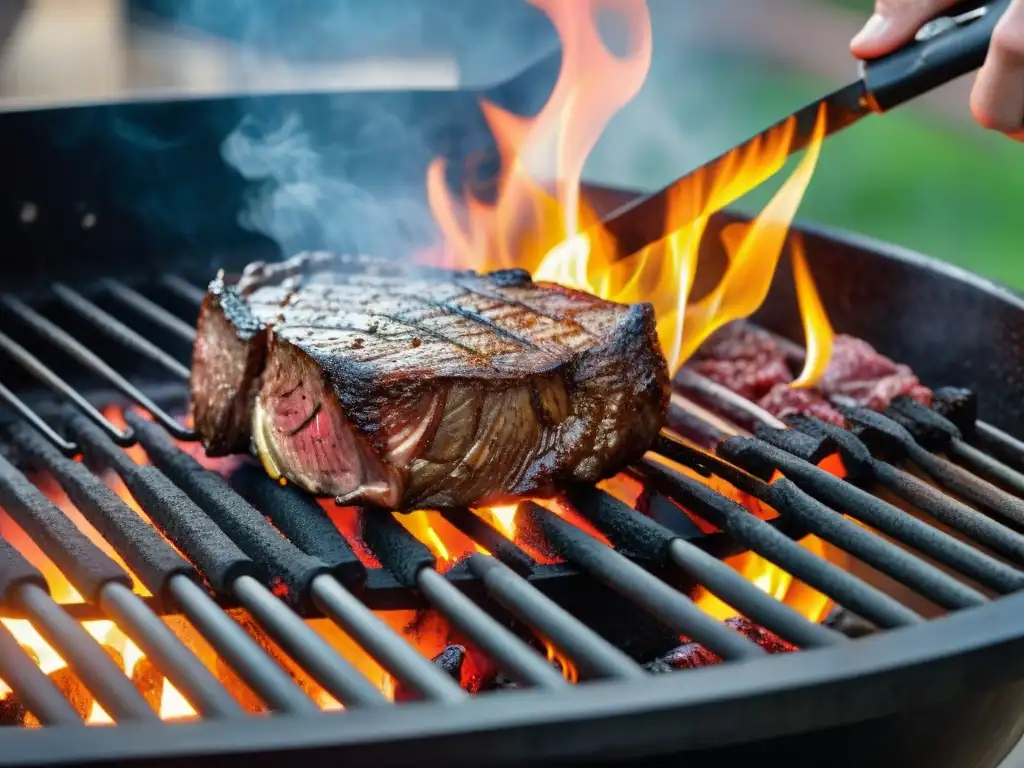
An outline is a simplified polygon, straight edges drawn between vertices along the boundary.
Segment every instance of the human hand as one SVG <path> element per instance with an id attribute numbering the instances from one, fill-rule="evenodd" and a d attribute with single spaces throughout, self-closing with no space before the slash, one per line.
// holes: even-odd
<path id="1" fill-rule="evenodd" d="M 1013 0 L 995 28 L 985 63 L 977 75 L 971 95 L 970 106 L 975 119 L 983 126 L 1001 132 L 1018 141 L 1024 141 L 1024 0 Z M 924 23 L 954 5 L 957 0 L 876 0 L 874 13 L 851 43 L 851 52 L 860 59 L 871 59 L 890 53 L 911 40 Z"/>

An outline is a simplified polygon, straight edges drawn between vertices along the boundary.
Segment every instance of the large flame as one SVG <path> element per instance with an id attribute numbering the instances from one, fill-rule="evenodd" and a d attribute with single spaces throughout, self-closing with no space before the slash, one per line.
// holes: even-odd
<path id="1" fill-rule="evenodd" d="M 779 171 L 788 159 L 798 125 L 794 117 L 746 149 L 734 151 L 727 159 L 725 170 L 714 175 L 698 174 L 671 190 L 662 239 L 634 254 L 615 253 L 615 244 L 580 194 L 584 161 L 610 118 L 637 94 L 651 63 L 651 24 L 645 0 L 530 0 L 550 17 L 563 42 L 563 67 L 549 101 L 534 117 L 515 116 L 486 101 L 481 107 L 495 137 L 500 161 L 497 181 L 487 197 L 468 187 L 460 201 L 449 190 L 444 163 L 439 158 L 430 166 L 427 178 L 428 199 L 444 238 L 441 247 L 426 258 L 436 265 L 479 270 L 518 267 L 530 270 L 536 280 L 554 282 L 621 303 L 648 302 L 655 308 L 659 341 L 673 372 L 681 366 L 710 334 L 727 323 L 752 315 L 764 301 L 790 235 L 790 227 L 816 166 L 827 120 L 826 107 L 820 107 L 809 146 L 793 172 L 754 221 L 729 227 L 721 235 L 727 262 L 718 284 L 706 296 L 690 300 L 709 217 Z M 808 342 L 807 364 L 794 386 L 811 386 L 823 375 L 830 356 L 832 332 L 797 237 L 792 238 L 794 276 Z M 818 620 L 829 607 L 828 600 L 796 583 L 785 572 L 752 553 L 730 561 L 753 583 Z M 612 54 L 598 31 L 598 16 L 614 11 L 629 43 L 625 54 Z M 477 511 L 510 537 L 516 534 L 514 506 Z M 719 489 L 763 516 L 766 512 L 758 502 L 721 483 Z M 735 615 L 733 610 L 705 594 L 699 604 L 714 615 Z M 615 480 L 604 486 L 637 497 L 627 481 Z M 822 542 L 809 538 L 804 545 L 823 555 Z M 538 172 L 537 163 L 545 158 L 549 163 Z"/>
<path id="2" fill-rule="evenodd" d="M 427 175 L 428 198 L 445 241 L 440 249 L 426 257 L 437 265 L 482 270 L 516 266 L 530 270 L 537 280 L 554 282 L 623 303 L 648 302 L 655 308 L 661 345 L 673 371 L 681 365 L 711 333 L 728 322 L 751 315 L 764 301 L 794 218 L 816 165 L 827 119 L 825 105 L 820 108 L 810 143 L 796 169 L 754 221 L 727 229 L 722 238 L 729 264 L 717 287 L 697 301 L 689 301 L 708 217 L 783 168 L 798 127 L 794 117 L 751 146 L 729 155 L 724 170 L 712 178 L 700 173 L 671 190 L 663 239 L 634 254 L 616 254 L 613 242 L 580 194 L 584 161 L 610 117 L 636 95 L 651 62 L 651 24 L 644 0 L 531 0 L 549 16 L 563 41 L 563 66 L 550 99 L 536 116 L 522 118 L 485 101 L 482 108 L 495 137 L 501 163 L 492 199 L 486 200 L 469 188 L 461 201 L 455 201 L 446 183 L 444 160 L 432 162 Z M 630 45 L 624 56 L 610 53 L 597 28 L 598 14 L 611 10 L 617 13 Z M 830 335 L 813 335 L 823 324 L 808 325 L 809 347 L 819 351 L 815 361 L 826 360 Z M 798 271 L 802 297 L 814 290 L 808 270 Z M 820 365 L 805 371 L 798 384 L 808 386 L 824 370 Z M 549 160 L 543 171 L 536 171 L 538 157 Z M 545 184 L 543 174 L 553 174 L 555 181 Z"/>

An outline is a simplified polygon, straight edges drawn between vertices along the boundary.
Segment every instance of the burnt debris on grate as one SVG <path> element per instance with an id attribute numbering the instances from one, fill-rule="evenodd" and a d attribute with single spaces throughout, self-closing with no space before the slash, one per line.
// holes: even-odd
<path id="1" fill-rule="evenodd" d="M 0 504 L 102 616 L 112 618 L 146 653 L 146 674 L 167 677 L 202 717 L 238 717 L 243 708 L 159 617 L 179 611 L 267 709 L 290 714 L 320 710 L 289 670 L 224 609 L 241 605 L 263 633 L 309 678 L 346 707 L 387 705 L 389 699 L 306 621 L 320 615 L 342 630 L 395 680 L 394 700 L 420 699 L 452 705 L 467 699 L 459 678 L 467 657 L 485 655 L 499 676 L 485 687 L 561 689 L 570 683 L 539 648 L 555 648 L 581 679 L 641 680 L 649 673 L 765 657 L 766 653 L 833 646 L 878 629 L 896 629 L 923 621 L 914 610 L 796 541 L 809 533 L 878 570 L 942 609 L 961 610 L 1024 587 L 1024 508 L 1019 443 L 974 418 L 970 393 L 939 390 L 933 410 L 897 400 L 886 414 L 846 408 L 849 430 L 801 416 L 781 421 L 742 397 L 687 371 L 676 383 L 667 430 L 646 459 L 628 472 L 643 483 L 644 513 L 595 486 L 567 488 L 561 509 L 526 501 L 518 509 L 521 539 L 556 565 L 546 565 L 471 510 L 443 510 L 442 518 L 481 549 L 445 571 L 433 552 L 387 512 L 361 511 L 361 540 L 382 567 L 369 568 L 317 500 L 246 465 L 227 478 L 203 465 L 179 445 L 196 437 L 117 363 L 105 358 L 116 350 L 149 361 L 163 376 L 181 383 L 189 374 L 182 359 L 195 334 L 189 323 L 133 286 L 108 279 L 93 293 L 55 284 L 51 304 L 103 341 L 86 342 L 39 307 L 14 296 L 0 297 L 0 307 L 23 335 L 0 329 L 0 353 L 57 398 L 57 408 L 0 381 L 0 402 L 9 412 L 0 438 L 19 460 L 0 459 Z M 49 595 L 45 578 L 14 546 L 0 538 L 0 606 L 31 621 L 65 660 L 80 686 L 116 721 L 155 720 L 151 684 L 145 697 L 78 621 Z M 81 723 L 83 716 L 0 624 L 0 676 L 14 692 L 13 713 L 30 712 L 42 725 Z M 685 643 L 638 660 L 565 596 L 585 583 Z M 764 592 L 720 559 L 724 547 L 758 554 L 835 602 L 837 614 L 820 625 Z M 373 601 L 380 595 L 414 595 L 464 637 L 431 660 L 375 614 Z M 22 470 L 46 472 L 154 597 L 146 601 L 133 594 L 131 575 L 93 542 Z M 72 383 L 71 362 L 149 417 L 125 410 L 125 424 L 114 423 Z M 778 514 L 767 520 L 697 478 L 715 476 Z M 691 592 L 698 585 L 735 610 L 737 617 L 721 622 L 697 606 Z M 160 285 L 194 310 L 204 291 L 171 274 Z M 945 527 L 940 529 L 871 493 L 881 487 Z M 101 479 L 107 471 L 119 477 L 149 520 L 140 515 Z M 844 478 L 817 466 L 831 454 L 843 458 Z M 139 444 L 150 462 L 140 463 L 124 449 Z M 934 481 L 931 485 L 900 467 L 907 462 Z M 599 532 L 600 536 L 573 522 L 573 514 Z M 723 533 L 707 535 L 694 518 Z"/>

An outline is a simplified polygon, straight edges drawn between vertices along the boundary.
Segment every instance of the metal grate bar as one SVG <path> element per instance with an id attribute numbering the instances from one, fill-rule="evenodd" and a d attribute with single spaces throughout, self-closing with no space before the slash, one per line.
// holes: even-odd
<path id="1" fill-rule="evenodd" d="M 846 482 L 812 464 L 757 439 L 736 437 L 728 439 L 719 448 L 719 454 L 729 462 L 757 473 L 770 469 L 778 471 L 807 493 L 825 504 L 843 512 L 989 587 L 1002 593 L 1008 593 L 1024 588 L 1024 574 L 885 502 L 852 484 Z"/>
<path id="2" fill-rule="evenodd" d="M 78 446 L 67 440 L 60 435 L 33 411 L 19 398 L 4 385 L 0 382 L 0 401 L 12 408 L 24 421 L 28 423 L 66 456 L 74 456 L 78 451 Z"/>
<path id="3" fill-rule="evenodd" d="M 164 623 L 159 616 L 154 613 L 126 586 L 112 582 L 101 591 L 99 602 L 104 611 L 131 637 L 159 671 L 167 677 L 197 711 L 206 717 L 219 718 L 244 716 L 244 710 L 194 654 Z"/>
<path id="4" fill-rule="evenodd" d="M 58 395 L 70 402 L 97 425 L 119 445 L 128 446 L 134 442 L 134 433 L 129 429 L 121 430 L 111 423 L 83 396 L 73 387 L 58 376 L 27 350 L 4 333 L 0 331 L 0 349 L 26 370 L 30 374 Z"/>
<path id="5" fill-rule="evenodd" d="M 978 477 L 962 467 L 940 456 L 934 455 L 919 444 L 912 433 L 902 424 L 886 415 L 860 407 L 841 406 L 840 410 L 846 418 L 876 438 L 883 440 L 887 446 L 900 452 L 937 483 L 959 495 L 973 504 L 1024 528 L 1024 501 Z M 933 420 L 947 421 L 915 403 L 916 408 L 931 416 Z M 947 425 L 954 434 L 958 431 L 952 424 Z M 904 414 L 911 411 L 907 405 Z"/>
<path id="6" fill-rule="evenodd" d="M 735 502 L 717 493 L 706 485 L 658 464 L 648 464 L 649 477 L 669 498 L 714 523 L 759 554 L 848 609 L 882 627 L 891 628 L 909 625 L 921 621 L 920 616 L 889 596 L 838 567 L 816 556 Z"/>
<path id="7" fill-rule="evenodd" d="M 1024 566 L 1024 536 L 1013 530 L 944 494 L 912 475 L 882 462 L 878 462 L 874 472 L 875 479 L 882 485 L 900 497 L 913 504 L 916 508 L 929 514 L 937 520 L 966 535 L 976 542 L 1009 559 L 1019 566 Z"/>
<path id="8" fill-rule="evenodd" d="M 671 563 L 694 578 L 705 588 L 738 611 L 786 640 L 805 648 L 827 646 L 843 640 L 841 635 L 805 618 L 793 609 L 756 588 L 733 568 L 607 493 L 596 488 L 582 486 L 569 490 L 568 497 L 574 507 L 605 534 L 619 550 L 629 550 L 657 565 Z"/>
<path id="9" fill-rule="evenodd" d="M 465 508 L 440 511 L 443 518 L 457 529 L 466 535 L 515 572 L 522 576 L 528 575 L 536 565 L 536 561 L 507 537 L 470 510 Z"/>
<path id="10" fill-rule="evenodd" d="M 450 621 L 483 650 L 516 681 L 523 684 L 546 689 L 557 689 L 568 685 L 567 681 L 535 651 L 525 644 L 431 567 L 425 567 L 418 570 L 416 585 L 426 598 Z"/>
<path id="11" fill-rule="evenodd" d="M 956 460 L 974 472 L 985 477 L 1020 497 L 1024 497 L 1024 475 L 981 451 L 963 440 L 954 439 L 950 447 L 950 455 Z"/>
<path id="12" fill-rule="evenodd" d="M 746 433 L 737 426 L 726 421 L 680 394 L 672 392 L 666 422 L 668 427 L 685 436 L 702 446 L 710 449 L 729 436 Z"/>
<path id="13" fill-rule="evenodd" d="M 42 438 L 26 426 L 14 426 L 10 431 L 15 442 L 39 467 L 49 471 L 82 514 L 121 555 L 132 570 L 154 595 L 170 597 L 202 635 L 248 686 L 274 710 L 296 713 L 320 711 L 318 706 L 295 685 L 290 676 L 268 657 L 250 636 L 193 580 L 199 578 L 192 566 L 184 560 L 150 524 L 143 519 L 82 464 L 66 458 Z"/>
<path id="14" fill-rule="evenodd" d="M 385 696 L 376 688 L 347 660 L 341 656 L 294 612 L 261 583 L 251 576 L 241 576 L 232 585 L 233 593 L 267 633 L 305 670 L 331 695 L 346 706 L 378 707 L 390 704 Z"/>
<path id="15" fill-rule="evenodd" d="M 674 630 L 702 644 L 725 660 L 742 660 L 760 657 L 764 652 L 761 648 L 706 614 L 688 598 L 608 546 L 543 507 L 532 502 L 527 502 L 520 507 L 519 514 L 524 515 L 544 532 L 551 543 L 561 554 L 588 572 L 591 576 L 627 597 Z"/>
<path id="16" fill-rule="evenodd" d="M 274 662 L 242 627 L 237 624 L 203 589 L 190 579 L 178 575 L 168 582 L 168 592 L 191 623 L 247 685 L 273 710 L 291 714 L 312 714 L 321 710 L 295 683 L 290 675 Z"/>
<path id="17" fill-rule="evenodd" d="M 436 560 L 428 548 L 416 539 L 386 511 L 363 513 L 363 537 L 381 562 L 403 586 L 420 591 L 442 615 L 461 630 L 499 665 L 514 680 L 525 685 L 543 688 L 559 688 L 567 683 L 535 650 L 522 641 L 466 596 L 435 570 Z"/>
<path id="18" fill-rule="evenodd" d="M 51 725 L 80 726 L 84 724 L 82 720 L 53 683 L 41 670 L 30 655 L 24 650 L 10 631 L 4 624 L 0 623 L 0 677 L 10 688 L 13 694 L 23 706 L 37 718 L 42 725 Z"/>
<path id="19" fill-rule="evenodd" d="M 425 699 L 440 702 L 454 703 L 467 699 L 467 694 L 441 669 L 430 662 L 405 641 L 354 596 L 333 578 L 318 575 L 311 584 L 312 601 L 321 611 L 361 645 L 375 660 L 379 660 L 398 682 L 422 694 Z"/>
<path id="20" fill-rule="evenodd" d="M 106 712 L 117 721 L 154 721 L 159 718 L 119 668 L 88 632 L 50 597 L 44 576 L 4 539 L 0 539 L 0 603 L 20 610 L 89 689 Z"/>
<path id="21" fill-rule="evenodd" d="M 1024 564 L 1024 536 L 953 498 L 905 471 L 873 457 L 866 446 L 849 431 L 813 418 L 801 416 L 789 418 L 790 426 L 807 434 L 834 440 L 845 466 L 858 482 L 873 481 L 910 503 L 916 508 L 980 544 L 1006 557 L 1019 565 Z M 772 433 L 759 432 L 759 436 L 768 441 L 772 440 Z"/>
<path id="22" fill-rule="evenodd" d="M 147 396 L 83 344 L 65 331 L 29 307 L 20 300 L 10 296 L 6 296 L 0 299 L 0 303 L 52 344 L 107 381 L 125 396 L 151 413 L 156 420 L 175 437 L 185 440 L 195 439 L 194 431 L 180 424 Z"/>
<path id="23" fill-rule="evenodd" d="M 588 627 L 541 593 L 515 572 L 492 557 L 475 554 L 466 559 L 469 569 L 483 581 L 491 597 L 529 625 L 535 632 L 549 641 L 570 659 L 584 675 L 596 678 L 640 679 L 647 675 L 639 665 Z"/>
<path id="24" fill-rule="evenodd" d="M 61 283 L 55 283 L 53 287 L 54 292 L 61 301 L 101 331 L 126 347 L 157 362 L 173 375 L 187 381 L 190 374 L 189 368 L 164 350 L 104 310 L 75 290 Z"/>
<path id="25" fill-rule="evenodd" d="M 16 598 L 18 604 L 47 642 L 51 644 L 86 686 L 107 713 L 116 721 L 157 722 L 159 718 L 129 680 L 101 647 L 78 622 L 68 616 L 43 588 L 28 584 L 17 591 Z"/>
<path id="26" fill-rule="evenodd" d="M 758 423 L 781 428 L 785 427 L 784 423 L 768 411 L 724 386 L 685 367 L 679 370 L 673 380 L 673 387 L 693 396 L 699 402 L 711 407 L 735 423 L 751 428 Z"/>
<path id="27" fill-rule="evenodd" d="M 7 513 L 16 521 L 86 599 L 98 604 L 147 655 L 158 669 L 172 682 L 201 714 L 214 717 L 242 715 L 241 708 L 203 664 L 182 642 L 131 590 L 132 578 L 82 533 L 72 521 L 20 472 L 0 456 L 0 502 Z"/>
<path id="28" fill-rule="evenodd" d="M 977 436 L 981 440 L 997 448 L 1003 453 L 1015 457 L 1017 464 L 1024 462 L 1024 443 L 1003 431 L 985 422 L 979 420 L 974 422 L 974 429 Z"/>
<path id="29" fill-rule="evenodd" d="M 806 530 L 863 561 L 939 605 L 954 609 L 968 607 L 985 603 L 984 596 L 935 567 L 865 529 L 813 498 L 787 479 L 783 478 L 768 484 L 716 457 L 687 450 L 685 446 L 676 446 L 675 457 L 688 466 L 698 464 L 775 509 L 782 515 L 797 520 Z"/>
<path id="30" fill-rule="evenodd" d="M 174 294 L 193 304 L 198 308 L 202 303 L 205 298 L 206 294 L 205 290 L 192 284 L 179 276 L 172 274 L 167 274 L 161 278 L 160 283 Z"/>
<path id="31" fill-rule="evenodd" d="M 441 700 L 452 701 L 465 697 L 461 688 L 391 630 L 357 601 L 346 599 L 347 590 L 326 574 L 328 567 L 324 561 L 301 550 L 272 527 L 260 512 L 249 504 L 229 486 L 221 475 L 208 470 L 178 448 L 156 426 L 130 413 L 126 416 L 154 464 L 161 469 L 203 509 L 225 533 L 259 564 L 287 587 L 287 600 L 300 607 L 310 599 L 329 610 L 328 616 L 356 638 L 367 641 L 366 650 L 376 653 L 380 662 L 394 675 L 425 695 Z M 351 552 L 340 533 L 332 526 L 320 528 L 322 536 L 341 539 L 347 552 Z M 317 506 L 316 510 L 306 507 L 307 519 L 323 520 L 324 513 Z"/>
<path id="32" fill-rule="evenodd" d="M 137 291 L 117 279 L 107 279 L 102 283 L 108 293 L 121 302 L 129 306 L 138 313 L 172 333 L 187 343 L 191 344 L 195 341 L 196 331 L 192 326 L 165 308 L 147 298 Z"/>
<path id="33" fill-rule="evenodd" d="M 187 555 L 218 593 L 236 598 L 278 645 L 335 698 L 347 706 L 374 706 L 387 703 L 386 698 L 348 661 L 335 652 L 322 638 L 254 576 L 264 577 L 264 573 L 210 517 L 156 467 L 138 465 L 93 426 L 79 418 L 71 421 L 69 427 L 83 447 L 87 457 L 116 471 L 154 524 Z"/>

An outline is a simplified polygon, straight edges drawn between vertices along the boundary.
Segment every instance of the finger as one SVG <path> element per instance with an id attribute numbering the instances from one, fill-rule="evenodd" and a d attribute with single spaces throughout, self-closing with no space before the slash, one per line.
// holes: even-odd
<path id="1" fill-rule="evenodd" d="M 1016 139 L 1024 139 L 1024 43 L 1024 0 L 1014 0 L 996 25 L 986 60 L 976 79 L 971 95 L 971 110 L 976 120 L 985 127 L 1006 133 Z"/>
<path id="2" fill-rule="evenodd" d="M 862 29 L 851 41 L 850 48 L 854 56 L 861 59 L 872 59 L 889 53 L 911 40 L 924 23 L 955 4 L 958 0 L 876 0 L 875 11 Z"/>

